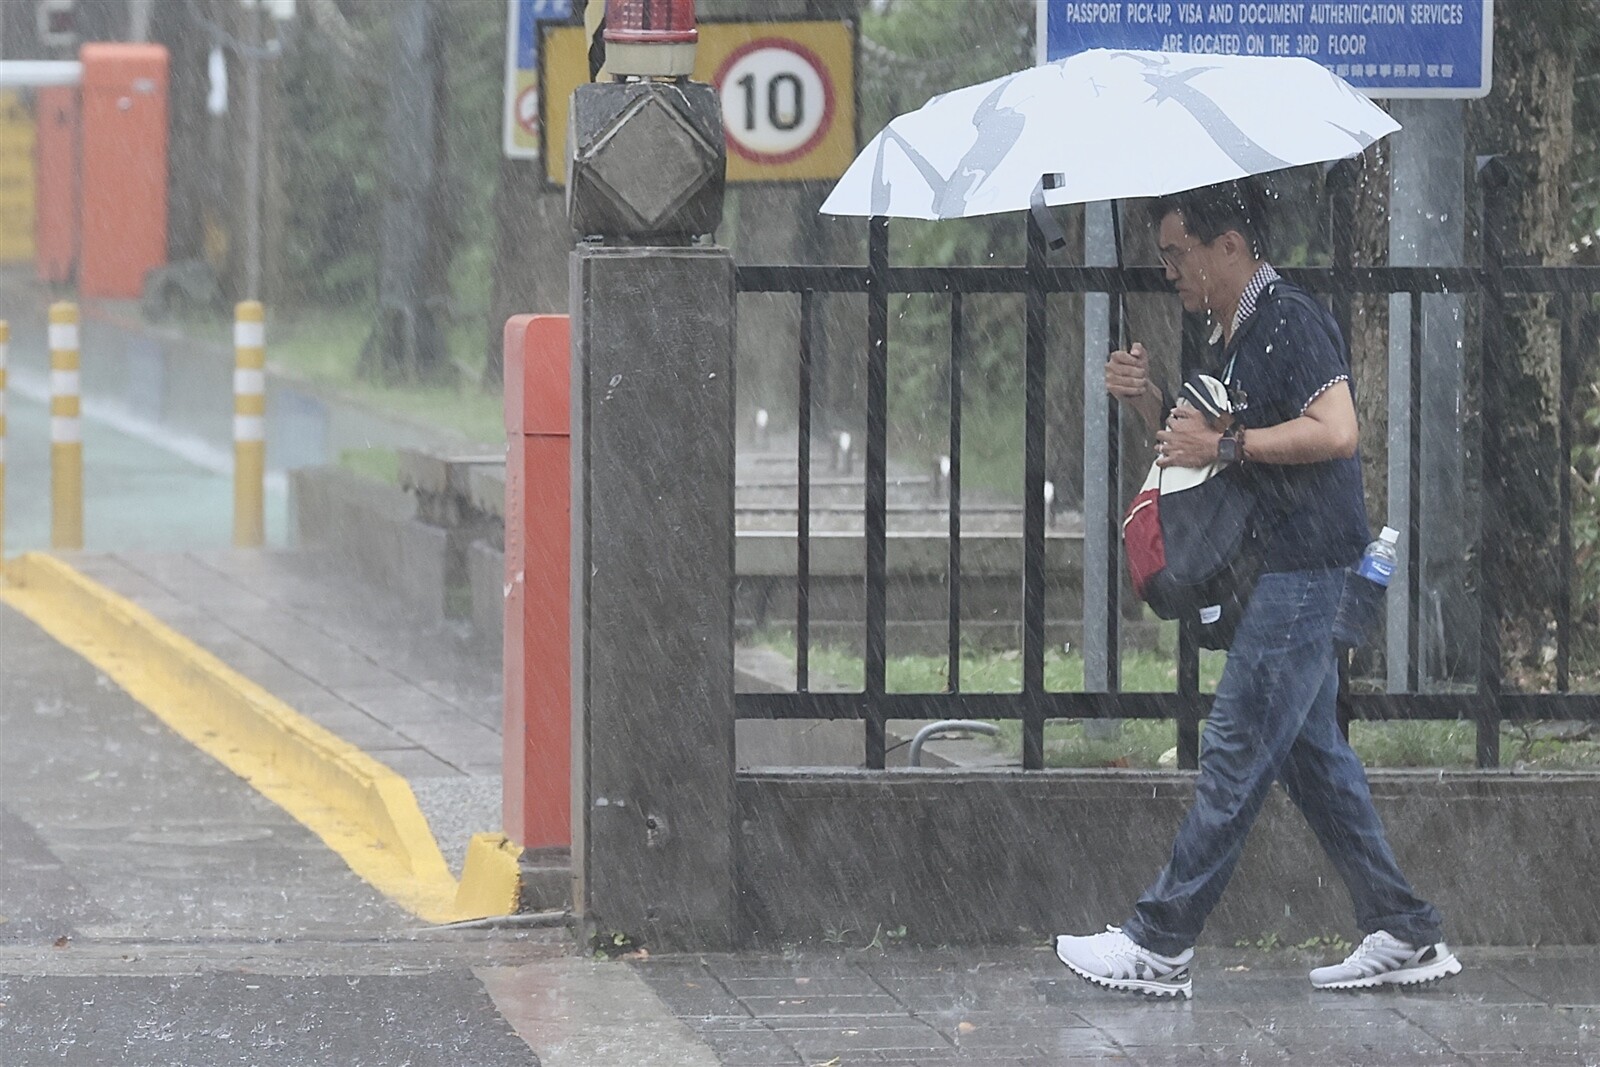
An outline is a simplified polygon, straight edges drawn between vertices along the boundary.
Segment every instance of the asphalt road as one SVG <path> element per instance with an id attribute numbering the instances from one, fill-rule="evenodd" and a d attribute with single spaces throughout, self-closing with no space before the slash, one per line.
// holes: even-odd
<path id="1" fill-rule="evenodd" d="M 357 878 L 316 838 L 234 776 L 178 738 L 97 672 L 8 609 L 0 608 L 0 1063 L 8 1067 L 43 1065 L 209 1067 L 232 1064 L 358 1067 L 401 1065 L 521 1067 L 539 1062 L 506 1021 L 480 978 L 568 952 L 553 933 L 428 930 Z"/>

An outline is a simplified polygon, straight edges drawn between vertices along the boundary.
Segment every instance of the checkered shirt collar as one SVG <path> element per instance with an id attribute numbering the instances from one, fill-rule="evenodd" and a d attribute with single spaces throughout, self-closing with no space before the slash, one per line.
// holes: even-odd
<path id="1" fill-rule="evenodd" d="M 1265 288 L 1280 277 L 1271 264 L 1264 262 L 1253 275 L 1242 293 L 1231 327 L 1230 336 L 1236 335 L 1242 325 L 1255 311 L 1258 297 Z"/>

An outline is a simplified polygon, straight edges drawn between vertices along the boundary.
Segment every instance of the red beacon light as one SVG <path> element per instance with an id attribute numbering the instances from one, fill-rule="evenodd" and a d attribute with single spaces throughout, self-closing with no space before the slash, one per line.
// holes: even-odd
<path id="1" fill-rule="evenodd" d="M 606 51 L 606 68 L 613 76 L 656 77 L 685 77 L 693 72 L 698 34 L 694 0 L 606 0 L 606 25 L 603 35 Z"/>

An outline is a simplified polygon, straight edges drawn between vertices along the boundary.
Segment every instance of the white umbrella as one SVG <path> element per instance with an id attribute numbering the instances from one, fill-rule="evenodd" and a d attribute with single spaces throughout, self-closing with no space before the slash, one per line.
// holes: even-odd
<path id="1" fill-rule="evenodd" d="M 1207 55 L 1097 49 L 935 97 L 918 110 L 895 118 L 855 159 L 820 209 L 827 214 L 935 219 L 978 216 L 1026 208 L 1160 195 L 1290 167 L 1350 157 L 1400 127 L 1391 117 L 1320 64 L 1304 58 Z"/>

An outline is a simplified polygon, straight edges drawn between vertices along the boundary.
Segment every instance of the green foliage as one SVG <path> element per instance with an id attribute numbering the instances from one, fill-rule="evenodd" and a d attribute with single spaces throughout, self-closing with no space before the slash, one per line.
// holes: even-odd
<path id="1" fill-rule="evenodd" d="M 895 114 L 915 108 L 937 93 L 1006 74 L 1033 65 L 1035 8 L 1032 0 L 964 0 L 960 4 L 942 0 L 894 0 L 867 8 L 861 22 L 862 36 L 869 44 L 864 56 L 864 130 L 874 132 Z"/>
<path id="2" fill-rule="evenodd" d="M 1293 946 L 1295 950 L 1304 953 L 1318 953 L 1327 952 L 1341 957 L 1349 954 L 1354 946 L 1351 941 L 1340 935 L 1329 934 L 1329 935 L 1314 936 Z"/>
<path id="3" fill-rule="evenodd" d="M 969 647 L 962 651 L 960 670 L 962 692 L 1018 692 L 1021 688 L 1021 654 L 1016 650 L 988 650 Z M 942 655 L 898 655 L 889 657 L 886 669 L 886 690 L 893 693 L 939 693 L 948 688 L 948 658 Z M 1122 664 L 1122 689 L 1128 692 L 1171 692 L 1177 688 L 1176 656 L 1159 652 L 1125 652 Z M 811 673 L 846 686 L 860 687 L 865 677 L 861 652 L 832 645 L 812 645 L 808 660 Z M 1070 692 L 1082 690 L 1084 661 L 1079 653 L 1047 648 L 1045 656 L 1045 687 L 1051 691 Z M 795 652 L 793 635 L 785 631 L 759 634 L 752 642 L 793 659 Z M 1221 653 L 1203 652 L 1201 663 L 1201 690 L 1214 691 L 1224 660 Z"/>
<path id="4" fill-rule="evenodd" d="M 323 35 L 298 34 L 279 62 L 283 121 L 280 149 L 287 205 L 284 239 L 284 275 L 290 300 L 335 303 L 366 303 L 375 291 L 378 217 L 382 187 L 383 111 L 373 103 L 381 98 L 381 88 L 352 66 Z M 351 5 L 347 15 L 355 28 L 368 35 L 384 35 L 385 13 L 381 5 Z"/>
<path id="5" fill-rule="evenodd" d="M 1044 738 L 1044 758 L 1046 767 L 1073 768 L 1170 769 L 1176 767 L 1176 736 L 1174 723 L 1166 720 L 1122 720 L 1116 729 L 1096 732 L 1085 721 L 1067 720 L 1047 723 Z M 1002 724 L 1002 751 L 1021 753 L 1021 725 L 1014 721 Z"/>
<path id="6" fill-rule="evenodd" d="M 356 449 L 343 449 L 339 455 L 339 466 L 370 480 L 389 485 L 399 485 L 398 453 L 392 449 L 369 447 Z"/>
<path id="7" fill-rule="evenodd" d="M 481 337 L 474 325 L 463 321 L 450 328 L 447 340 L 456 365 L 461 371 L 454 386 L 372 382 L 359 377 L 358 364 L 363 340 L 372 323 L 367 309 L 290 308 L 275 310 L 269 328 L 269 360 L 274 370 L 321 386 L 335 394 L 438 430 L 449 431 L 474 442 L 499 443 L 504 442 L 503 402 L 498 392 L 486 392 L 476 386 L 477 377 L 467 369 L 471 360 L 481 355 Z"/>
<path id="8" fill-rule="evenodd" d="M 1253 939 L 1241 939 L 1234 942 L 1236 948 L 1267 952 L 1275 951 L 1282 947 L 1280 935 L 1274 931 Z"/>
<path id="9" fill-rule="evenodd" d="M 595 933 L 590 939 L 589 946 L 594 958 L 613 959 L 629 956 L 642 951 L 642 943 L 640 939 L 626 932 L 601 930 Z"/>
<path id="10" fill-rule="evenodd" d="M 501 154 L 501 129 L 504 83 L 506 6 L 503 0 L 448 0 L 443 21 L 447 90 L 446 158 L 450 208 L 458 240 L 450 279 L 456 322 L 472 322 L 476 337 L 481 337 L 489 309 L 494 220 L 492 206 Z"/>
<path id="11" fill-rule="evenodd" d="M 1346 956 L 1354 946 L 1347 938 L 1334 934 L 1314 936 L 1295 944 L 1285 943 L 1279 933 L 1272 931 L 1253 939 L 1236 940 L 1234 948 L 1263 952 L 1285 951 L 1300 954 Z"/>
<path id="12" fill-rule="evenodd" d="M 897 0 L 863 15 L 862 135 L 872 136 L 898 114 L 918 108 L 931 96 L 1026 68 L 1034 63 L 1033 4 L 1027 0 Z M 964 364 L 966 481 L 968 485 L 1014 490 L 1020 481 L 1020 428 L 1024 323 L 1020 296 L 969 297 L 965 314 L 970 362 Z M 945 297 L 899 296 L 891 307 L 892 354 L 891 426 L 899 439 L 943 440 L 948 403 L 949 303 Z M 1024 221 L 1015 214 L 981 219 L 930 222 L 896 221 L 891 227 L 891 257 L 897 263 L 938 266 L 1016 264 L 1025 252 Z"/>
<path id="13" fill-rule="evenodd" d="M 1045 728 L 1045 762 L 1048 767 L 1152 769 L 1175 766 L 1175 725 L 1169 720 L 1123 720 L 1113 734 L 1087 728 L 1082 720 L 1053 720 Z M 1473 768 L 1476 758 L 1476 725 L 1467 721 L 1352 722 L 1349 741 L 1366 766 L 1378 768 Z M 1543 723 L 1507 724 L 1502 727 L 1505 766 L 1528 770 L 1576 770 L 1600 767 L 1600 743 L 1595 730 L 1584 725 Z M 1016 650 L 998 651 L 968 648 L 962 654 L 961 681 L 964 693 L 1021 691 L 1020 655 Z M 1165 634 L 1164 651 L 1125 652 L 1122 659 L 1123 692 L 1174 692 L 1177 674 L 1170 638 Z M 942 656 L 891 656 L 886 666 L 886 690 L 896 693 L 940 693 L 947 689 L 946 659 Z M 865 679 L 860 651 L 819 644 L 810 650 L 809 663 L 814 690 L 827 681 L 849 689 L 860 689 Z M 1046 656 L 1045 689 L 1062 693 L 1082 690 L 1083 678 L 1081 655 L 1048 649 Z M 1226 661 L 1225 652 L 1201 652 L 1201 691 L 1214 694 Z M 997 722 L 1001 734 L 992 741 L 1000 752 L 1020 753 L 1020 724 L 1013 720 Z M 794 658 L 794 639 L 786 631 L 757 634 L 752 643 Z"/>
<path id="14" fill-rule="evenodd" d="M 1586 260 L 1594 262 L 1600 254 L 1600 207 L 1600 30 L 1600 4 L 1586 4 L 1590 17 L 1581 28 L 1577 43 L 1576 77 L 1573 86 L 1573 147 L 1572 202 L 1574 239 L 1580 242 L 1580 250 Z"/>
<path id="15" fill-rule="evenodd" d="M 285 274 L 290 302 L 365 307 L 375 294 L 386 151 L 384 125 L 388 91 L 382 71 L 361 71 L 321 33 L 298 34 L 280 62 L 284 122 L 281 148 L 286 190 Z M 450 280 L 456 318 L 471 317 L 480 334 L 488 308 L 493 219 L 490 207 L 498 171 L 506 9 L 504 0 L 440 0 L 442 42 L 445 70 L 443 183 L 455 246 Z M 340 4 L 353 29 L 367 41 L 374 56 L 388 57 L 391 4 L 375 0 Z"/>
<path id="16" fill-rule="evenodd" d="M 1472 767 L 1475 763 L 1476 724 L 1465 722 L 1434 722 L 1398 721 L 1394 722 L 1353 722 L 1350 729 L 1351 744 L 1366 765 L 1373 767 Z"/>
<path id="17" fill-rule="evenodd" d="M 882 923 L 877 923 L 872 937 L 860 946 L 860 951 L 869 952 L 875 950 L 880 953 L 886 953 L 889 947 L 902 944 L 908 935 L 908 928 L 902 923 L 886 929 Z M 852 936 L 865 936 L 856 928 L 837 924 L 830 921 L 824 923 L 821 939 L 824 943 L 839 949 L 851 949 L 856 947 L 852 944 Z"/>
<path id="18" fill-rule="evenodd" d="M 1574 582 L 1572 592 L 1572 613 L 1574 622 L 1589 628 L 1600 622 L 1600 385 L 1591 385 L 1587 396 L 1588 406 L 1579 417 L 1586 432 L 1575 436 L 1572 455 L 1573 467 L 1568 476 L 1572 491 L 1572 541 L 1574 557 Z"/>

